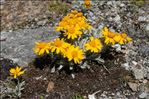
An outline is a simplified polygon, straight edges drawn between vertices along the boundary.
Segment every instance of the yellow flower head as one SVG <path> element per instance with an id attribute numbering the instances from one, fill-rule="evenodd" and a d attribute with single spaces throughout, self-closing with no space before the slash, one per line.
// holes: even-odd
<path id="1" fill-rule="evenodd" d="M 98 38 L 90 37 L 90 41 L 85 44 L 85 46 L 86 50 L 90 50 L 90 51 L 95 53 L 100 52 L 103 46 L 102 45 L 102 44 Z"/>
<path id="2" fill-rule="evenodd" d="M 68 61 L 72 61 L 73 60 L 75 64 L 79 64 L 85 57 L 84 56 L 84 52 L 78 47 L 70 46 L 67 50 L 65 54 L 68 59 Z"/>
<path id="3" fill-rule="evenodd" d="M 132 41 L 132 38 L 128 37 L 126 33 L 120 33 L 122 34 L 117 34 L 114 38 L 115 41 L 120 44 L 124 44 L 128 43 Z"/>
<path id="4" fill-rule="evenodd" d="M 61 30 L 65 32 L 64 35 L 67 36 L 67 39 L 73 39 L 78 37 L 82 34 L 81 30 L 84 30 L 92 28 L 87 22 L 87 20 L 83 15 L 83 13 L 76 11 L 78 10 L 74 10 L 66 16 L 59 22 L 58 26 L 56 26 L 56 31 L 61 31 Z"/>
<path id="5" fill-rule="evenodd" d="M 77 36 L 81 36 L 82 32 L 78 29 L 80 29 L 78 25 L 74 26 L 69 27 L 69 29 L 64 33 L 65 37 L 66 35 L 68 39 L 74 39 L 79 37 Z"/>
<path id="6" fill-rule="evenodd" d="M 62 53 L 63 57 L 65 58 L 66 57 L 66 53 L 68 50 L 72 45 L 68 43 L 64 43 L 66 44 L 64 49 Z"/>
<path id="7" fill-rule="evenodd" d="M 91 4 L 91 1 L 89 0 L 84 0 L 84 5 L 86 8 L 90 8 Z"/>
<path id="8" fill-rule="evenodd" d="M 44 55 L 42 54 L 47 53 L 48 54 L 50 49 L 51 43 L 49 42 L 35 42 L 36 45 L 33 50 L 34 50 L 35 53 L 39 55 Z"/>
<path id="9" fill-rule="evenodd" d="M 63 52 L 68 45 L 65 41 L 64 43 L 64 40 L 59 38 L 56 38 L 51 44 L 51 52 L 56 52 L 56 54 L 63 53 Z"/>
<path id="10" fill-rule="evenodd" d="M 114 37 L 115 37 L 117 33 L 116 33 L 109 31 L 109 30 L 106 26 L 102 31 L 103 36 L 105 39 L 104 43 L 107 44 L 113 44 L 114 45 L 116 43 L 114 39 Z"/>
<path id="11" fill-rule="evenodd" d="M 23 70 L 22 72 L 22 68 L 18 66 L 15 68 L 11 68 L 10 71 L 10 75 L 14 77 L 12 78 L 16 78 L 15 79 L 19 76 L 25 73 L 24 72 Z"/>

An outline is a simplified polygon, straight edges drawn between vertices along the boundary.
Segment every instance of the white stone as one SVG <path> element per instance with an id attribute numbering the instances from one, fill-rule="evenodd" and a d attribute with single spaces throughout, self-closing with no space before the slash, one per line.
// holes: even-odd
<path id="1" fill-rule="evenodd" d="M 74 80 L 75 76 L 74 73 L 73 75 L 72 73 L 71 75 Z"/>
<path id="2" fill-rule="evenodd" d="M 60 65 L 58 68 L 58 70 L 61 70 L 63 67 L 63 65 Z"/>
<path id="3" fill-rule="evenodd" d="M 144 92 L 140 94 L 139 97 L 139 98 L 143 99 L 147 97 L 147 93 L 145 92 Z"/>
<path id="4" fill-rule="evenodd" d="M 127 70 L 131 69 L 130 68 L 130 67 L 129 63 L 125 63 L 121 65 L 123 66 L 121 67 L 123 67 Z"/>
<path id="5" fill-rule="evenodd" d="M 36 80 L 38 80 L 42 78 L 42 76 L 38 76 L 40 77 L 35 77 Z"/>
<path id="6" fill-rule="evenodd" d="M 54 73 L 56 71 L 55 66 L 51 69 L 51 73 Z"/>
<path id="7" fill-rule="evenodd" d="M 135 65 L 139 64 L 135 61 L 133 61 L 131 62 Z"/>
<path id="8" fill-rule="evenodd" d="M 119 21 L 120 21 L 120 16 L 118 14 L 114 19 L 116 22 Z"/>
<path id="9" fill-rule="evenodd" d="M 123 2 L 121 5 L 120 3 L 120 7 L 124 7 L 125 5 Z"/>
<path id="10" fill-rule="evenodd" d="M 88 95 L 88 98 L 91 99 L 96 99 L 94 94 L 90 95 Z"/>
<path id="11" fill-rule="evenodd" d="M 145 84 L 149 81 L 145 79 L 143 81 L 144 85 Z"/>

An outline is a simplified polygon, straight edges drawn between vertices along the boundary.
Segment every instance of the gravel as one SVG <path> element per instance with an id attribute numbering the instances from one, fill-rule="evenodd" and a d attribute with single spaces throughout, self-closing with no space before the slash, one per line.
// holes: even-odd
<path id="1" fill-rule="evenodd" d="M 120 97 L 121 95 L 127 97 L 122 97 L 124 98 L 117 97 L 116 93 L 112 98 L 109 94 L 102 94 L 105 96 L 100 96 L 96 99 L 112 99 L 110 98 L 119 99 L 124 99 L 131 98 L 129 99 L 145 98 L 149 93 L 144 89 L 149 89 L 149 87 L 147 87 L 149 83 L 143 84 L 143 81 L 149 78 L 149 25 L 148 27 L 149 19 L 149 8 L 147 4 L 146 4 L 142 6 L 138 6 L 128 1 L 94 1 L 96 2 L 92 2 L 91 10 L 90 8 L 85 14 L 89 20 L 89 21 L 94 28 L 99 28 L 99 30 L 105 26 L 107 26 L 111 29 L 120 32 L 126 32 L 132 39 L 133 37 L 133 42 L 127 45 L 127 50 L 125 51 L 126 55 L 125 54 L 126 63 L 122 64 L 123 67 L 127 70 L 131 71 L 133 76 L 134 76 L 135 81 L 129 82 L 128 85 L 134 92 L 130 92 L 130 93 L 132 97 L 128 97 L 124 93 L 120 93 Z M 79 11 L 81 7 L 80 8 L 75 5 L 75 9 L 76 7 Z M 82 6 L 81 3 L 80 6 Z M 143 94 L 138 94 L 141 93 Z"/>

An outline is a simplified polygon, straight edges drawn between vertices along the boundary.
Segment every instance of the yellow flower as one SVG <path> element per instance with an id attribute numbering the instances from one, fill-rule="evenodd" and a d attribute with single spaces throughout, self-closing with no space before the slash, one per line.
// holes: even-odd
<path id="1" fill-rule="evenodd" d="M 65 35 L 71 34 L 73 33 L 71 32 L 76 32 L 72 34 L 75 34 L 75 35 L 70 35 L 67 37 L 71 39 L 74 38 L 72 39 L 79 37 L 77 36 L 81 36 L 79 34 L 83 34 L 79 31 L 82 30 L 93 28 L 87 23 L 87 19 L 83 16 L 83 13 L 76 11 L 78 10 L 72 10 L 74 11 L 70 11 L 72 12 L 70 13 L 66 16 L 59 22 L 58 26 L 56 26 L 56 31 L 61 31 L 62 29 L 65 33 L 66 31 Z M 76 35 L 77 33 L 78 35 Z M 72 29 L 73 27 L 73 30 Z"/>
<path id="2" fill-rule="evenodd" d="M 91 1 L 89 0 L 84 0 L 84 4 L 86 8 L 90 8 L 91 4 Z"/>
<path id="3" fill-rule="evenodd" d="M 126 33 L 120 33 L 122 34 L 117 34 L 114 38 L 115 41 L 120 44 L 125 44 L 131 42 L 133 40 L 129 37 L 128 37 Z"/>
<path id="4" fill-rule="evenodd" d="M 36 45 L 33 50 L 34 50 L 35 53 L 39 55 L 42 55 L 46 52 L 48 54 L 50 49 L 51 43 L 49 42 L 35 42 Z"/>
<path id="5" fill-rule="evenodd" d="M 23 70 L 22 72 L 22 68 L 18 66 L 15 68 L 11 68 L 10 71 L 10 75 L 14 77 L 12 78 L 16 78 L 15 79 L 19 76 L 25 73 L 24 72 Z"/>
<path id="6" fill-rule="evenodd" d="M 90 50 L 92 52 L 96 53 L 100 51 L 101 51 L 102 47 L 103 47 L 102 44 L 98 38 L 90 37 L 90 41 L 85 44 L 85 46 L 86 50 Z"/>
<path id="7" fill-rule="evenodd" d="M 78 29 L 80 29 L 78 25 L 74 26 L 69 27 L 69 29 L 63 34 L 68 37 L 66 38 L 68 39 L 74 39 L 78 37 L 79 36 L 81 36 L 82 32 Z"/>
<path id="8" fill-rule="evenodd" d="M 67 52 L 65 54 L 68 59 L 68 61 L 72 61 L 73 60 L 75 64 L 79 64 L 85 57 L 84 56 L 84 52 L 78 47 L 70 46 L 67 50 Z"/>
<path id="9" fill-rule="evenodd" d="M 74 46 L 68 43 L 67 42 L 65 46 L 67 47 L 65 47 L 63 52 L 62 53 L 62 54 L 65 59 L 66 55 L 66 54 L 68 50 L 71 46 Z"/>
<path id="10" fill-rule="evenodd" d="M 63 22 L 59 22 L 59 26 L 56 27 L 56 30 L 57 32 L 62 30 L 65 29 L 67 28 L 65 28 L 68 23 L 65 21 L 61 21 Z"/>
<path id="11" fill-rule="evenodd" d="M 58 38 L 56 38 L 51 44 L 51 52 L 56 52 L 56 54 L 63 53 L 64 49 L 68 46 L 66 42 L 63 41 L 65 40 Z"/>
<path id="12" fill-rule="evenodd" d="M 113 44 L 114 45 L 116 43 L 114 39 L 114 37 L 118 34 L 110 31 L 109 31 L 107 27 L 105 27 L 102 31 L 103 36 L 105 39 L 104 43 L 107 44 Z"/>

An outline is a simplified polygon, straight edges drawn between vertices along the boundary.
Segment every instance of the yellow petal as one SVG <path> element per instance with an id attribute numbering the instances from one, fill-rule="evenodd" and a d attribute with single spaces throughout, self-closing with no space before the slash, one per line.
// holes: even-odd
<path id="1" fill-rule="evenodd" d="M 18 73 L 18 76 L 22 75 L 23 73 L 24 75 L 24 71 L 22 71 Z"/>
<path id="2" fill-rule="evenodd" d="M 40 42 L 35 42 L 36 45 L 40 44 L 38 43 Z"/>
<path id="3" fill-rule="evenodd" d="M 132 42 L 132 38 L 128 37 L 127 36 L 127 41 L 130 42 Z"/>
<path id="4" fill-rule="evenodd" d="M 123 40 L 120 40 L 119 44 L 120 42 L 120 44 L 124 44 Z"/>
<path id="5" fill-rule="evenodd" d="M 46 53 L 49 54 L 49 50 L 46 49 Z"/>
<path id="6" fill-rule="evenodd" d="M 44 53 L 44 49 L 41 49 L 39 53 L 39 55 L 45 54 Z"/>
<path id="7" fill-rule="evenodd" d="M 15 73 L 15 69 L 10 69 L 10 73 L 13 73 L 11 74 Z"/>
<path id="8" fill-rule="evenodd" d="M 15 73 L 14 77 L 16 80 L 17 75 Z"/>

